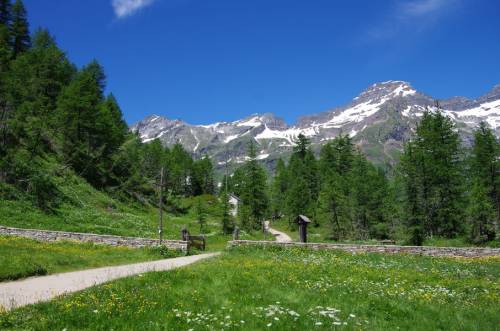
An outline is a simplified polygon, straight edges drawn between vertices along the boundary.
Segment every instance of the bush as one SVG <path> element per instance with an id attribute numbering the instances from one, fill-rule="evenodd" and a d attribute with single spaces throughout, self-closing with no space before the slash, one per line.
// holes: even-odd
<path id="1" fill-rule="evenodd" d="M 375 238 L 381 240 L 389 239 L 390 237 L 390 229 L 388 224 L 386 223 L 378 223 L 374 225 L 373 225 L 371 229 L 371 234 L 372 238 Z"/>

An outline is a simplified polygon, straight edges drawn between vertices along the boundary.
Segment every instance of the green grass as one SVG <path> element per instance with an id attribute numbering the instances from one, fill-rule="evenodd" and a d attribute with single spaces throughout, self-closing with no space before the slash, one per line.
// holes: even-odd
<path id="1" fill-rule="evenodd" d="M 451 238 L 434 237 L 432 238 L 427 238 L 424 242 L 423 246 L 452 247 L 470 247 L 474 245 L 464 237 Z M 308 225 L 308 242 L 322 242 L 331 243 L 335 242 L 328 238 L 331 236 L 331 230 L 328 225 L 323 225 L 316 227 L 313 225 Z M 283 220 L 279 220 L 272 223 L 271 227 L 286 233 L 295 241 L 299 241 L 299 233 L 288 225 L 287 221 Z M 366 240 L 343 240 L 334 243 L 353 244 L 367 244 L 376 245 L 380 243 L 380 241 L 376 239 L 370 239 Z M 500 247 L 500 240 L 496 240 L 482 243 L 479 247 Z M 405 240 L 396 240 L 396 245 L 406 245 Z"/>
<path id="2" fill-rule="evenodd" d="M 104 192 L 95 189 L 82 179 L 68 173 L 65 177 L 55 177 L 58 187 L 63 193 L 66 198 L 53 213 L 48 214 L 33 206 L 30 201 L 0 199 L 0 225 L 13 227 L 104 234 L 138 237 L 158 238 L 158 211 L 155 207 L 124 202 L 113 198 Z M 201 233 L 196 218 L 194 208 L 188 208 L 194 204 L 192 197 L 181 201 L 183 205 L 187 206 L 187 212 L 183 214 L 164 213 L 164 230 L 165 238 L 179 240 L 181 236 L 181 230 L 185 227 L 194 235 Z M 212 251 L 223 249 L 231 238 L 231 235 L 222 236 L 220 218 L 215 197 L 204 196 L 208 206 L 206 224 L 203 231 L 207 238 L 207 249 Z M 242 239 L 259 239 L 263 236 L 257 232 L 252 233 L 242 233 Z"/>
<path id="3" fill-rule="evenodd" d="M 473 260 L 397 255 L 367 254 L 352 255 L 341 252 L 270 248 L 266 249 L 238 248 L 226 253 L 221 257 L 170 272 L 150 273 L 140 277 L 133 277 L 109 283 L 53 301 L 23 308 L 0 315 L 0 329 L 11 330 L 25 329 L 44 330 L 82 329 L 103 330 L 134 330 L 138 329 L 157 330 L 333 330 L 337 329 L 356 330 L 496 330 L 500 324 L 500 259 L 494 258 Z"/>
<path id="4" fill-rule="evenodd" d="M 121 247 L 113 247 L 88 243 L 59 242 L 51 243 L 43 242 L 22 238 L 0 236 L 0 281 L 15 280 L 32 276 L 37 276 L 61 272 L 112 265 L 127 264 L 143 261 L 155 260 L 169 257 L 180 256 L 181 252 L 170 251 L 151 248 L 134 249 Z"/>

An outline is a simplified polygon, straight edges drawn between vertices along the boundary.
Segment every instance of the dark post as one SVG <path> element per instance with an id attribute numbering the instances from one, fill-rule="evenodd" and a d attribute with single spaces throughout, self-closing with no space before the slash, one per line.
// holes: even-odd
<path id="1" fill-rule="evenodd" d="M 161 170 L 160 179 L 160 185 L 159 204 L 159 239 L 160 245 L 162 244 L 163 234 L 163 191 L 164 169 L 162 166 Z"/>
<path id="2" fill-rule="evenodd" d="M 303 215 L 299 215 L 297 219 L 297 221 L 299 228 L 299 232 L 300 242 L 305 243 L 307 242 L 307 225 L 311 222 L 308 217 L 307 217 Z"/>
<path id="3" fill-rule="evenodd" d="M 184 227 L 181 231 L 181 235 L 182 241 L 188 241 L 189 239 L 189 234 L 188 230 Z"/>
<path id="4" fill-rule="evenodd" d="M 239 230 L 238 226 L 235 226 L 233 233 L 233 240 L 239 240 L 239 234 L 240 230 Z"/>

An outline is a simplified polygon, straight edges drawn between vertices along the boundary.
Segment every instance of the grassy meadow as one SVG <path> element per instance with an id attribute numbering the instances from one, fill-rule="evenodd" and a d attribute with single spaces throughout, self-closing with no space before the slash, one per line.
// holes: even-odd
<path id="1" fill-rule="evenodd" d="M 460 236 L 455 238 L 431 237 L 425 238 L 423 245 L 426 246 L 449 247 L 465 247 L 478 246 L 473 244 L 464 236 Z M 308 226 L 308 242 L 337 242 L 330 238 L 332 231 L 330 224 L 321 224 L 318 228 L 312 224 Z M 271 227 L 287 233 L 294 241 L 299 241 L 299 233 L 295 227 L 291 227 L 286 220 L 279 220 L 271 223 Z M 338 241 L 339 243 L 354 244 L 370 244 L 377 245 L 380 241 L 376 239 L 369 239 L 367 240 L 346 240 Z M 494 240 L 481 244 L 480 246 L 489 247 L 500 247 L 500 240 Z M 401 239 L 396 240 L 396 245 L 406 245 L 409 243 L 404 238 L 406 234 L 400 233 L 398 237 Z"/>
<path id="2" fill-rule="evenodd" d="M 51 243 L 43 242 L 22 238 L 0 236 L 0 281 L 15 280 L 32 276 L 37 276 L 55 273 L 99 267 L 147 261 L 179 256 L 181 252 L 156 248 L 146 248 L 134 249 L 122 247 L 113 247 L 88 243 L 59 242 Z"/>
<path id="3" fill-rule="evenodd" d="M 70 174 L 62 177 L 55 177 L 58 188 L 63 194 L 65 198 L 53 212 L 47 213 L 35 207 L 32 203 L 21 198 L 8 200 L 0 198 L 0 225 L 13 227 L 91 233 L 154 238 L 158 238 L 158 210 L 151 205 L 120 201 L 101 191 L 95 189 L 84 180 L 76 176 Z M 205 223 L 201 232 L 194 206 L 197 198 L 186 198 L 176 201 L 178 212 L 164 212 L 164 230 L 165 238 L 179 240 L 181 236 L 181 230 L 185 227 L 193 234 L 203 233 L 207 239 L 207 249 L 212 251 L 224 249 L 231 236 L 221 234 L 220 207 L 214 196 L 202 196 L 197 199 L 203 199 L 205 207 Z M 265 239 L 265 235 L 257 231 L 252 233 L 241 232 L 241 239 Z"/>
<path id="4" fill-rule="evenodd" d="M 67 330 L 81 329 L 106 330 L 117 329 L 174 330 L 351 330 L 437 330 L 496 330 L 500 324 L 500 258 L 490 258 L 471 260 L 402 255 L 363 254 L 353 255 L 337 251 L 315 251 L 296 249 L 264 248 L 236 248 L 224 253 L 221 257 L 169 272 L 151 273 L 112 282 L 51 301 L 0 314 L 0 329 Z"/>

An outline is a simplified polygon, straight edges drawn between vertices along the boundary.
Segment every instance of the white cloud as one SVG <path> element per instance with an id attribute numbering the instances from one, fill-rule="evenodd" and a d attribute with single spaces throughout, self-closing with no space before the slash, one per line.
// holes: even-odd
<path id="1" fill-rule="evenodd" d="M 115 14 L 119 18 L 124 18 L 132 15 L 141 9 L 152 4 L 156 0 L 112 0 L 112 4 Z"/>
<path id="2" fill-rule="evenodd" d="M 406 35 L 417 32 L 421 32 L 432 27 L 446 14 L 450 13 L 453 8 L 463 0 L 399 0 L 391 10 L 390 15 L 380 22 L 371 27 L 368 32 L 369 39 L 375 40 L 388 39 L 401 34 Z"/>
<path id="3" fill-rule="evenodd" d="M 428 15 L 433 15 L 440 12 L 440 11 L 445 9 L 455 1 L 452 0 L 416 0 L 412 1 L 406 2 L 400 5 L 401 10 L 403 15 L 412 17 L 416 17 Z"/>

